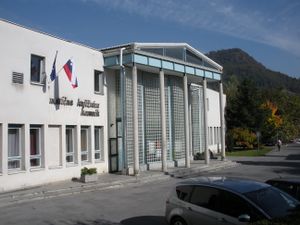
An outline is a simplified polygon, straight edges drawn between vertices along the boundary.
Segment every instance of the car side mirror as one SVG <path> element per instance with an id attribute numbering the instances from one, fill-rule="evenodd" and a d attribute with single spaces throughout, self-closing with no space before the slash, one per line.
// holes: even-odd
<path id="1" fill-rule="evenodd" d="M 243 214 L 239 216 L 238 219 L 240 222 L 250 222 L 250 218 L 251 219 L 249 215 L 247 214 Z"/>

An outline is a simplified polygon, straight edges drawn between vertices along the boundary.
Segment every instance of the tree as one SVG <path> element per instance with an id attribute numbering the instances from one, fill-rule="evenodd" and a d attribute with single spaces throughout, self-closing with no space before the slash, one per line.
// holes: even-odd
<path id="1" fill-rule="evenodd" d="M 260 106 L 262 103 L 259 94 L 258 90 L 255 85 L 251 80 L 245 79 L 237 86 L 237 91 L 235 95 L 228 98 L 227 106 L 226 111 L 226 116 L 227 128 L 230 129 L 239 127 L 248 129 L 253 132 L 259 131 L 263 123 L 264 115 L 264 110 Z"/>

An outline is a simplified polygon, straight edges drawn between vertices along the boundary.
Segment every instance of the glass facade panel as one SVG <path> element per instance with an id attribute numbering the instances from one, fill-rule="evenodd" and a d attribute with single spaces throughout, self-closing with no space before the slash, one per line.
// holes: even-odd
<path id="1" fill-rule="evenodd" d="M 159 55 L 163 55 L 163 48 L 141 48 L 141 51 L 143 51 Z"/>
<path id="2" fill-rule="evenodd" d="M 190 63 L 192 63 L 198 65 L 203 65 L 203 60 L 188 50 L 186 50 L 186 61 Z"/>
<path id="3" fill-rule="evenodd" d="M 166 56 L 177 59 L 182 60 L 184 60 L 184 49 L 182 48 L 165 48 L 165 56 Z"/>

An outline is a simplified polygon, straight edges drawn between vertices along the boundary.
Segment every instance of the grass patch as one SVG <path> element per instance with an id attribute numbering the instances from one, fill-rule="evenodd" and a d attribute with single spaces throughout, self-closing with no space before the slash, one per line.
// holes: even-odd
<path id="1" fill-rule="evenodd" d="M 226 155 L 229 156 L 248 156 L 252 157 L 263 156 L 272 150 L 272 148 L 268 148 L 264 147 L 259 150 L 255 149 L 256 150 L 244 150 L 238 151 L 226 152 Z"/>

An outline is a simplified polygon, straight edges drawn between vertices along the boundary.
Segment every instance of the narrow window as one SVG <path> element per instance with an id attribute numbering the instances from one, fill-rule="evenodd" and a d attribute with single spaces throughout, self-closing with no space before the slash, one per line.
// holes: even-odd
<path id="1" fill-rule="evenodd" d="M 88 156 L 89 151 L 88 153 L 89 148 L 88 141 L 88 128 L 86 128 L 82 127 L 81 130 L 81 161 L 88 161 L 89 157 Z"/>
<path id="2" fill-rule="evenodd" d="M 102 127 L 95 127 L 94 132 L 95 149 L 95 160 L 102 160 L 104 159 L 103 156 L 102 138 L 102 133 L 103 129 Z"/>
<path id="3" fill-rule="evenodd" d="M 104 79 L 103 72 L 95 70 L 94 73 L 94 89 L 95 93 L 103 95 L 104 93 Z"/>
<path id="4" fill-rule="evenodd" d="M 75 142 L 74 133 L 75 133 L 74 130 L 75 130 L 74 127 L 67 127 L 66 130 L 66 162 L 69 163 L 74 163 L 75 154 L 74 147 L 74 140 Z"/>
<path id="5" fill-rule="evenodd" d="M 38 127 L 31 126 L 30 129 L 30 166 L 33 167 L 40 167 L 41 165 L 41 129 L 42 128 Z"/>
<path id="6" fill-rule="evenodd" d="M 21 127 L 13 126 L 9 126 L 8 129 L 8 169 L 21 169 L 22 154 L 21 145 Z"/>
<path id="7" fill-rule="evenodd" d="M 31 55 L 31 81 L 32 83 L 36 83 L 43 84 L 45 79 L 45 58 L 40 56 L 35 55 Z"/>

